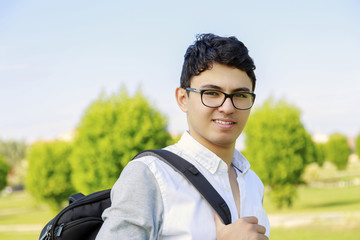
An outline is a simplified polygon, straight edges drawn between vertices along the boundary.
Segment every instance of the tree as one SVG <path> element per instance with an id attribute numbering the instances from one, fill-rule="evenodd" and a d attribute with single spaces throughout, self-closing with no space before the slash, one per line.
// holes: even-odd
<path id="1" fill-rule="evenodd" d="M 107 97 L 103 93 L 97 100 L 92 103 L 83 116 L 75 134 L 74 151 L 72 157 L 73 176 L 72 180 L 77 190 L 86 193 L 112 187 L 126 164 L 139 152 L 146 149 L 160 148 L 165 146 L 172 140 L 166 130 L 167 125 L 167 121 L 163 115 L 148 103 L 147 99 L 138 91 L 133 97 L 129 96 L 126 90 L 123 87 L 120 92 Z"/>
<path id="2" fill-rule="evenodd" d="M 254 110 L 245 129 L 245 149 L 244 153 L 251 163 L 254 170 L 259 176 L 265 184 L 271 187 L 271 196 L 277 206 L 281 207 L 285 205 L 291 206 L 296 193 L 296 185 L 301 184 L 301 176 L 306 164 L 315 161 L 315 148 L 310 136 L 305 129 L 300 119 L 300 110 L 284 101 L 280 101 L 276 102 L 269 98 L 262 106 Z"/>
<path id="3" fill-rule="evenodd" d="M 320 167 L 321 166 L 322 166 L 325 160 L 326 156 L 326 144 L 324 143 L 315 143 L 316 155 L 316 161 Z"/>
<path id="4" fill-rule="evenodd" d="M 349 156 L 351 152 L 351 150 L 346 137 L 347 136 L 337 133 L 330 135 L 329 140 L 326 144 L 326 160 L 335 164 L 339 170 L 342 170 L 346 168 Z"/>
<path id="5" fill-rule="evenodd" d="M 27 144 L 23 141 L 14 141 L 12 140 L 8 141 L 4 141 L 0 140 L 0 154 L 6 159 L 8 163 L 11 167 L 15 165 L 20 163 L 20 161 L 24 159 L 27 146 Z"/>
<path id="6" fill-rule="evenodd" d="M 53 142 L 37 142 L 31 145 L 27 154 L 27 158 L 29 162 L 26 189 L 37 198 L 48 203 L 52 208 L 56 209 L 60 208 L 62 204 L 70 195 L 74 193 L 74 189 L 71 183 L 71 167 L 69 162 L 69 158 L 72 150 L 70 143 L 61 141 L 55 141 Z"/>
<path id="7" fill-rule="evenodd" d="M 7 183 L 7 177 L 9 169 L 9 167 L 5 159 L 1 154 L 0 156 L 0 191 L 4 189 L 6 187 Z"/>
<path id="8" fill-rule="evenodd" d="M 6 141 L 1 141 L 0 139 L 0 154 L 4 157 L 8 164 L 10 169 L 9 168 L 8 184 L 13 185 L 20 185 L 24 184 L 25 174 L 26 173 L 25 154 L 27 148 L 27 144 L 23 141 L 16 141 L 12 140 Z"/>
<path id="9" fill-rule="evenodd" d="M 360 134 L 359 134 L 356 139 L 355 142 L 355 152 L 360 159 Z"/>

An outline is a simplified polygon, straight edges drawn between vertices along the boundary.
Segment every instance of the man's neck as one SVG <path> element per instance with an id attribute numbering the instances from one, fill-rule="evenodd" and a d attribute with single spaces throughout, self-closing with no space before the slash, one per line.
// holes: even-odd
<path id="1" fill-rule="evenodd" d="M 230 167 L 233 157 L 235 149 L 235 144 L 228 146 L 221 146 L 207 143 L 202 143 L 207 149 L 214 153 L 225 162 L 228 166 L 228 168 Z"/>
<path id="2" fill-rule="evenodd" d="M 228 168 L 230 167 L 233 157 L 235 149 L 235 146 L 229 147 L 220 147 L 218 146 L 213 149 L 208 149 L 212 151 L 225 162 L 228 166 Z"/>
<path id="3" fill-rule="evenodd" d="M 233 157 L 235 149 L 235 143 L 226 145 L 220 145 L 210 142 L 199 136 L 191 134 L 191 131 L 189 131 L 189 133 L 194 139 L 205 147 L 209 150 L 215 154 L 220 158 L 230 167 Z"/>

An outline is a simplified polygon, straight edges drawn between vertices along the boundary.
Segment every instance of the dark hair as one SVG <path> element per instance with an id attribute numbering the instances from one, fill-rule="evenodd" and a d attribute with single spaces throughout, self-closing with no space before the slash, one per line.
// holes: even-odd
<path id="1" fill-rule="evenodd" d="M 248 50 L 245 45 L 234 36 L 228 37 L 222 37 L 212 34 L 200 34 L 202 35 L 197 35 L 196 40 L 193 45 L 190 45 L 187 50 L 184 57 L 184 62 L 180 80 L 180 86 L 184 88 L 190 86 L 191 77 L 199 75 L 202 72 L 211 68 L 213 63 L 217 63 L 236 68 L 246 72 L 252 82 L 253 90 L 255 89 L 256 78 L 254 72 L 255 68 L 256 68 L 252 59 L 248 54 Z"/>

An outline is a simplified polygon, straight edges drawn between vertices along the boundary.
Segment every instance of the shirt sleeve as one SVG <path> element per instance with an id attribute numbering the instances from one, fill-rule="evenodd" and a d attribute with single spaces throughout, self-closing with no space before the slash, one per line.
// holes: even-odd
<path id="1" fill-rule="evenodd" d="M 161 230 L 163 219 L 163 203 L 159 187 L 154 175 L 143 162 L 133 161 L 126 166 L 111 191 L 111 207 L 105 210 L 102 215 L 104 222 L 97 236 L 96 240 L 130 239 L 157 239 Z"/>

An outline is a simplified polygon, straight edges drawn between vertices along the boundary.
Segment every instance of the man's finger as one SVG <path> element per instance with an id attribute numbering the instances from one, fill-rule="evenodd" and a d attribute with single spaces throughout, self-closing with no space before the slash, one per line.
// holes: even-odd
<path id="1" fill-rule="evenodd" d="M 240 218 L 247 222 L 253 224 L 258 224 L 258 218 L 254 216 L 250 216 L 246 217 Z"/>
<path id="2" fill-rule="evenodd" d="M 224 224 L 223 224 L 222 220 L 220 218 L 217 214 L 214 214 L 215 224 L 216 224 L 216 228 L 220 228 L 224 226 L 226 225 Z"/>
<path id="3" fill-rule="evenodd" d="M 266 233 L 266 228 L 265 227 L 261 225 L 257 225 L 256 227 L 256 231 L 259 233 L 264 234 Z"/>

